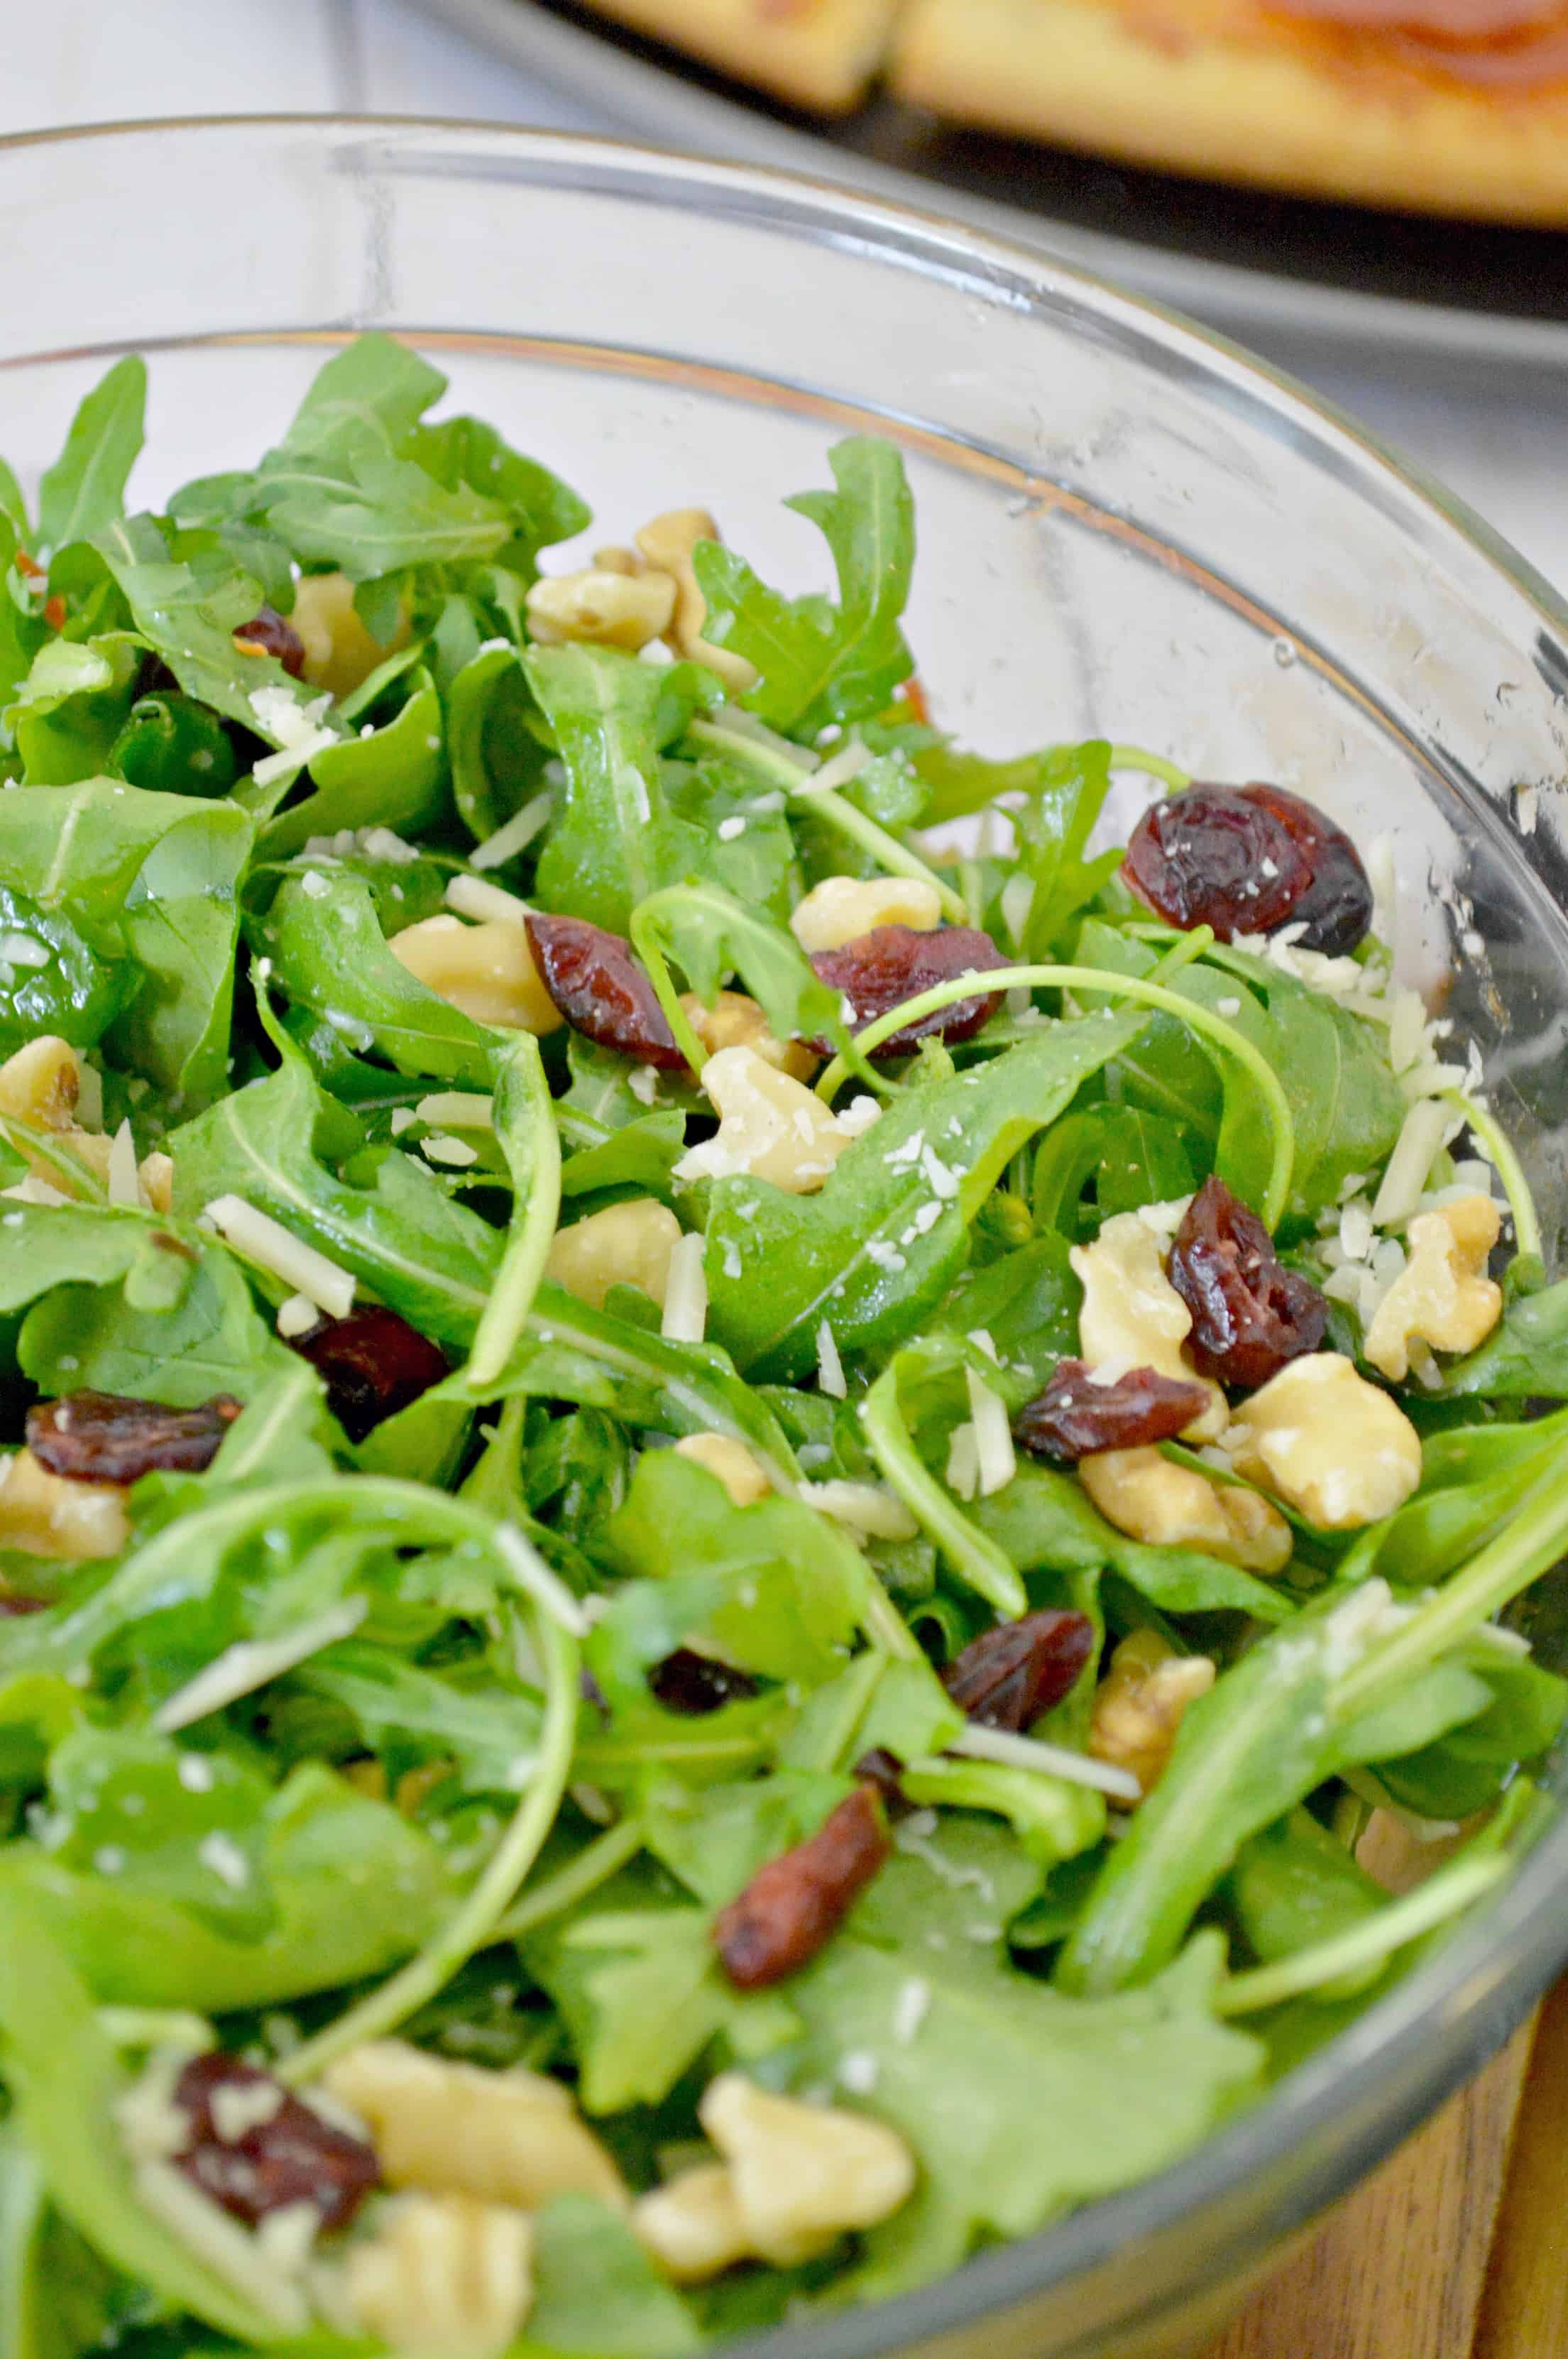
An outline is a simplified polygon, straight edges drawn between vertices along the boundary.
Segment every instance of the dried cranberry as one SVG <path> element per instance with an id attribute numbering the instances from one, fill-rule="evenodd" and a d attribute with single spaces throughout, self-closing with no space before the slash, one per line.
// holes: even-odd
<path id="1" fill-rule="evenodd" d="M 1327 1326 L 1327 1301 L 1307 1278 L 1280 1266 L 1266 1226 L 1217 1177 L 1210 1177 L 1192 1201 L 1173 1243 L 1169 1264 L 1170 1280 L 1192 1316 L 1190 1346 L 1197 1369 L 1222 1383 L 1251 1390 L 1262 1386 L 1291 1359 L 1318 1350 Z"/>
<path id="2" fill-rule="evenodd" d="M 654 1666 L 648 1674 L 648 1684 L 656 1700 L 668 1710 L 690 1716 L 701 1716 L 715 1712 L 730 1701 L 750 1699 L 758 1692 L 757 1683 L 747 1673 L 682 1647 Z"/>
<path id="3" fill-rule="evenodd" d="M 870 1748 L 855 1762 L 853 1773 L 856 1779 L 875 1788 L 890 1818 L 911 1808 L 901 1783 L 905 1764 L 887 1747 Z"/>
<path id="4" fill-rule="evenodd" d="M 1094 1625 L 1085 1614 L 1069 1609 L 1046 1609 L 981 1633 L 940 1674 L 948 1694 L 972 1722 L 1019 1734 L 1071 1691 L 1094 1648 Z"/>
<path id="5" fill-rule="evenodd" d="M 233 634 L 236 644 L 258 650 L 276 658 L 291 677 L 302 679 L 306 658 L 305 645 L 289 621 L 267 604 L 250 620 Z"/>
<path id="6" fill-rule="evenodd" d="M 79 1481 L 131 1484 L 151 1471 L 201 1473 L 212 1462 L 227 1429 L 241 1413 L 241 1404 L 228 1396 L 217 1396 L 197 1408 L 181 1409 L 138 1398 L 83 1390 L 30 1407 L 26 1419 L 26 1439 L 32 1454 L 53 1474 Z"/>
<path id="7" fill-rule="evenodd" d="M 811 962 L 818 977 L 849 1001 L 855 1027 L 867 1025 L 910 998 L 957 977 L 1003 967 L 1007 963 L 988 935 L 970 927 L 946 926 L 924 932 L 898 924 L 879 927 L 833 950 L 814 953 Z M 907 1024 L 870 1053 L 877 1060 L 909 1055 L 922 1037 L 935 1034 L 949 1041 L 964 1040 L 979 1031 L 996 1010 L 1001 995 L 990 992 L 960 1001 Z M 811 1043 L 822 1053 L 831 1053 L 826 1040 Z"/>
<path id="8" fill-rule="evenodd" d="M 1032 1452 L 1068 1463 L 1096 1452 L 1144 1446 L 1176 1437 L 1203 1413 L 1210 1397 L 1202 1385 L 1164 1376 L 1148 1366 L 1133 1369 L 1108 1385 L 1094 1382 L 1084 1361 L 1066 1358 L 1058 1364 L 1043 1390 L 1020 1410 L 1013 1430 L 1018 1441 Z"/>
<path id="9" fill-rule="evenodd" d="M 328 2230 L 346 2225 L 381 2177 L 373 2147 L 323 2119 L 270 2075 L 228 2054 L 212 2050 L 185 2065 L 173 2092 L 173 2107 L 186 2117 L 187 2139 L 171 2159 L 210 2200 L 253 2227 L 271 2213 L 302 2201 L 314 2207 Z"/>
<path id="10" fill-rule="evenodd" d="M 885 1864 L 891 1851 L 885 1813 L 877 1791 L 864 1782 L 831 1813 L 816 1833 L 762 1867 L 735 1899 L 715 1919 L 713 1937 L 728 1980 L 744 1991 L 765 1987 L 800 1970 L 826 1944 L 858 1895 Z"/>
<path id="11" fill-rule="evenodd" d="M 534 961 L 546 990 L 566 1023 L 584 1037 L 643 1063 L 665 1070 L 684 1070 L 685 1063 L 648 974 L 623 938 L 580 919 L 533 912 L 525 920 Z"/>
<path id="12" fill-rule="evenodd" d="M 1309 801 L 1276 786 L 1256 782 L 1242 790 L 1247 798 L 1269 811 L 1286 829 L 1312 868 L 1312 881 L 1293 906 L 1288 922 L 1306 928 L 1298 938 L 1299 947 L 1339 956 L 1353 951 L 1367 935 L 1375 910 L 1372 890 L 1359 854 L 1348 835 Z"/>
<path id="13" fill-rule="evenodd" d="M 294 1341 L 293 1348 L 312 1363 L 326 1383 L 329 1408 L 352 1441 L 361 1441 L 376 1427 L 446 1377 L 450 1365 L 440 1348 L 394 1311 L 384 1307 L 365 1307 L 340 1320 L 325 1320 Z"/>
<path id="14" fill-rule="evenodd" d="M 46 1601 L 17 1593 L 0 1584 L 0 1618 L 16 1617 L 48 1610 Z"/>
<path id="15" fill-rule="evenodd" d="M 1356 946 L 1369 928 L 1374 902 L 1365 871 L 1351 840 L 1314 806 L 1278 787 L 1257 783 L 1239 788 L 1200 783 L 1151 808 L 1134 829 L 1120 874 L 1131 890 L 1167 922 L 1183 929 L 1208 924 L 1220 940 L 1275 931 L 1288 923 L 1303 925 L 1301 946 L 1340 955 Z"/>

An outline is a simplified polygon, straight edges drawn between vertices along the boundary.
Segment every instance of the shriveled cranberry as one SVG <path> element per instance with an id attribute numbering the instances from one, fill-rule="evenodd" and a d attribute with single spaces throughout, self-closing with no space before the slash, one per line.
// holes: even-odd
<path id="1" fill-rule="evenodd" d="M 1070 1609 L 1045 1609 L 981 1633 L 940 1673 L 944 1689 L 970 1721 L 1018 1734 L 1071 1691 L 1094 1650 L 1094 1625 L 1085 1614 Z"/>
<path id="2" fill-rule="evenodd" d="M 859 1781 L 873 1788 L 880 1797 L 889 1818 L 897 1817 L 911 1807 L 902 1787 L 902 1778 L 905 1764 L 887 1748 L 879 1746 L 867 1750 L 855 1762 L 853 1774 Z"/>
<path id="3" fill-rule="evenodd" d="M 1108 1385 L 1094 1382 L 1083 1360 L 1064 1359 L 1058 1364 L 1042 1391 L 1021 1409 L 1014 1426 L 1015 1437 L 1030 1452 L 1069 1463 L 1093 1453 L 1144 1446 L 1176 1437 L 1203 1413 L 1210 1397 L 1202 1385 L 1164 1376 L 1148 1366 L 1133 1369 Z"/>
<path id="4" fill-rule="evenodd" d="M 1252 1390 L 1263 1385 L 1290 1360 L 1319 1349 L 1328 1324 L 1326 1299 L 1307 1278 L 1279 1265 L 1267 1227 L 1213 1175 L 1192 1199 L 1177 1233 L 1169 1261 L 1170 1280 L 1192 1316 L 1190 1347 L 1199 1371 L 1224 1384 Z"/>
<path id="5" fill-rule="evenodd" d="M 714 1921 L 713 1938 L 725 1973 L 734 1986 L 746 1990 L 766 1987 L 800 1970 L 816 1955 L 835 1931 L 857 1897 L 887 1860 L 891 1848 L 883 1805 L 872 1785 L 864 1782 L 832 1811 L 815 1834 L 764 1865 Z"/>
<path id="6" fill-rule="evenodd" d="M 1369 928 L 1374 902 L 1365 871 L 1351 840 L 1316 807 L 1278 787 L 1256 783 L 1238 788 L 1199 782 L 1147 811 L 1133 832 L 1120 874 L 1131 891 L 1166 922 L 1185 929 L 1206 923 L 1220 940 L 1276 931 L 1288 923 L 1302 925 L 1300 946 L 1337 955 L 1355 948 Z"/>
<path id="7" fill-rule="evenodd" d="M 373 1306 L 355 1310 L 342 1320 L 325 1320 L 294 1341 L 293 1348 L 312 1363 L 326 1383 L 329 1407 L 351 1440 L 359 1442 L 376 1426 L 403 1408 L 446 1376 L 450 1366 L 441 1349 L 392 1310 Z"/>
<path id="8" fill-rule="evenodd" d="M 277 659 L 289 675 L 301 679 L 307 655 L 303 642 L 290 622 L 268 605 L 263 605 L 250 621 L 241 626 L 233 634 L 237 647 L 257 650 Z"/>
<path id="9" fill-rule="evenodd" d="M 187 2120 L 187 2138 L 171 2160 L 203 2193 L 233 2216 L 252 2226 L 290 2204 L 308 2203 L 319 2212 L 323 2229 L 345 2226 L 381 2176 L 373 2147 L 323 2119 L 269 2074 L 232 2055 L 212 2050 L 187 2063 L 175 2086 L 171 2104 Z"/>
<path id="10" fill-rule="evenodd" d="M 16 1617 L 48 1610 L 46 1601 L 17 1593 L 0 1584 L 0 1618 Z"/>
<path id="11" fill-rule="evenodd" d="M 729 1702 L 757 1696 L 757 1683 L 747 1673 L 704 1656 L 691 1648 L 678 1648 L 648 1672 L 648 1686 L 658 1701 L 669 1710 L 690 1716 L 701 1716 L 715 1712 Z"/>
<path id="12" fill-rule="evenodd" d="M 1331 955 L 1345 955 L 1358 946 L 1369 930 L 1374 912 L 1374 896 L 1363 864 L 1351 838 L 1312 803 L 1277 786 L 1254 782 L 1242 792 L 1280 821 L 1312 867 L 1312 882 L 1292 907 L 1288 923 L 1305 926 L 1298 946 Z"/>
<path id="13" fill-rule="evenodd" d="M 648 976 L 623 938 L 580 919 L 532 911 L 525 921 L 534 962 L 548 994 L 567 1023 L 586 1038 L 660 1070 L 683 1070 L 685 1064 Z"/>
<path id="14" fill-rule="evenodd" d="M 201 1473 L 213 1462 L 226 1430 L 241 1413 L 241 1404 L 227 1395 L 217 1396 L 196 1408 L 182 1409 L 139 1398 L 83 1390 L 30 1407 L 26 1416 L 26 1438 L 32 1453 L 51 1473 L 76 1481 L 131 1484 L 151 1471 Z"/>
<path id="15" fill-rule="evenodd" d="M 987 934 L 969 927 L 945 926 L 923 932 L 898 923 L 877 928 L 833 950 L 814 953 L 811 962 L 818 977 L 849 1001 L 855 1027 L 865 1027 L 909 999 L 957 977 L 1006 966 L 1007 961 Z M 999 993 L 981 993 L 906 1024 L 870 1053 L 877 1060 L 910 1054 L 922 1036 L 937 1035 L 949 1041 L 965 1040 L 982 1028 L 999 1006 Z M 821 1053 L 831 1053 L 831 1044 L 824 1040 L 811 1043 Z"/>

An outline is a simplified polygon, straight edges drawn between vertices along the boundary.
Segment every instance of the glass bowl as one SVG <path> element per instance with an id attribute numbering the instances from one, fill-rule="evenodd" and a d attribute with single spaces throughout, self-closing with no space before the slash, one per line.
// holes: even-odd
<path id="1" fill-rule="evenodd" d="M 363 327 L 398 331 L 451 372 L 455 395 L 587 492 L 610 538 L 659 508 L 700 500 L 770 576 L 800 577 L 821 544 L 779 497 L 824 478 L 824 446 L 855 429 L 895 434 L 910 462 L 924 549 L 909 628 L 938 718 L 987 752 L 1097 734 L 1157 747 L 1201 776 L 1273 777 L 1322 801 L 1361 837 L 1389 836 L 1405 891 L 1400 967 L 1428 984 L 1451 972 L 1451 1008 L 1484 1047 L 1494 1099 L 1522 1150 L 1558 1265 L 1568 1215 L 1568 918 L 1564 918 L 1568 613 L 1542 582 L 1463 509 L 1341 419 L 1228 345 L 1037 254 L 808 181 L 563 136 L 413 122 L 254 119 L 100 129 L 0 142 L 0 450 L 31 473 L 56 449 L 71 404 L 111 356 L 134 346 L 154 356 L 150 449 L 136 485 L 145 498 L 265 448 L 327 349 Z M 1296 2234 L 1497 2048 L 1568 1954 L 1568 1821 L 1556 1823 L 1498 1898 L 1354 2027 L 1181 2165 L 909 2298 L 758 2337 L 756 2359 L 866 2359 L 884 2352 L 1134 2359 L 1194 2348 Z"/>

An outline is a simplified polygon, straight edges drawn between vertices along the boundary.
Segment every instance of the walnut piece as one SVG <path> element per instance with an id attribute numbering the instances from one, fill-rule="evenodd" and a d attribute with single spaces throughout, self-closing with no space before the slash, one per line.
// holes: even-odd
<path id="1" fill-rule="evenodd" d="M 1155 1445 L 1124 1451 L 1097 1453 L 1080 1461 L 1078 1477 L 1101 1515 L 1118 1530 L 1149 1545 L 1194 1548 L 1247 1571 L 1269 1575 L 1282 1571 L 1291 1553 L 1291 1534 L 1287 1521 L 1268 1500 L 1239 1485 L 1220 1485 L 1192 1469 L 1169 1462 Z"/>
<path id="2" fill-rule="evenodd" d="M 1179 1657 L 1156 1632 L 1146 1630 L 1132 1634 L 1115 1648 L 1106 1675 L 1095 1691 L 1087 1747 L 1093 1757 L 1132 1772 L 1146 1797 L 1165 1769 L 1188 1706 L 1214 1685 L 1216 1664 L 1205 1656 Z"/>
<path id="3" fill-rule="evenodd" d="M 1349 1359 L 1336 1353 L 1321 1353 L 1291 1362 L 1246 1403 L 1231 1458 L 1237 1473 L 1261 1484 L 1321 1530 L 1353 1530 L 1392 1513 L 1416 1490 L 1421 1475 L 1421 1443 L 1412 1425 L 1391 1397 L 1359 1375 Z"/>
<path id="4" fill-rule="evenodd" d="M 600 1309 L 613 1285 L 637 1286 L 662 1309 L 664 1303 L 672 1253 L 682 1234 L 674 1213 L 652 1198 L 642 1198 L 612 1205 L 557 1233 L 550 1249 L 543 1274 L 583 1301 Z"/>
<path id="5" fill-rule="evenodd" d="M 1500 1211 L 1491 1197 L 1475 1191 L 1411 1220 L 1408 1232 L 1409 1260 L 1377 1307 L 1364 1341 L 1367 1360 L 1391 1381 L 1402 1381 L 1409 1374 L 1412 1341 L 1449 1353 L 1474 1350 L 1497 1326 L 1502 1309 L 1502 1289 L 1486 1274 L 1487 1259 L 1500 1234 Z"/>
<path id="6" fill-rule="evenodd" d="M 933 931 L 939 927 L 942 910 L 935 887 L 923 880 L 887 876 L 866 880 L 833 875 L 821 881 L 807 893 L 790 915 L 790 929 L 807 954 L 834 950 L 883 926 L 901 925 L 916 931 Z"/>
<path id="7" fill-rule="evenodd" d="M 700 1464 L 723 1483 L 734 1505 L 740 1506 L 751 1506 L 768 1495 L 771 1486 L 760 1464 L 745 1444 L 733 1436 L 710 1433 L 685 1436 L 674 1444 L 675 1453 Z"/>
<path id="8" fill-rule="evenodd" d="M 387 948 L 417 980 L 477 1023 L 523 1030 L 542 1038 L 561 1028 L 564 1020 L 539 976 L 525 926 L 491 919 L 470 925 L 444 911 L 422 920 L 388 938 Z"/>
<path id="9" fill-rule="evenodd" d="M 517 2338 L 533 2303 L 533 2223 L 520 2211 L 460 2195 L 408 2195 L 387 2205 L 373 2236 L 350 2247 L 342 2267 L 342 2287 L 350 2321 L 393 2350 L 430 2359 L 495 2359 Z"/>
<path id="10" fill-rule="evenodd" d="M 841 2234 L 875 2226 L 899 2208 L 914 2189 L 915 2161 L 903 2138 L 881 2123 L 847 2110 L 810 2104 L 765 2091 L 740 2073 L 731 2071 L 710 2082 L 698 2110 L 702 2126 L 730 2166 L 735 2198 L 751 2253 L 779 2267 L 794 2267 L 829 2249 Z"/>

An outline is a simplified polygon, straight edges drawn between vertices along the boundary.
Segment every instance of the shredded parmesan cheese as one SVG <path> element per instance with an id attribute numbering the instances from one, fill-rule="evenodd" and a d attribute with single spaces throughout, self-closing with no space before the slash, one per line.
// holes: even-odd
<path id="1" fill-rule="evenodd" d="M 241 1256 L 282 1279 L 331 1317 L 346 1318 L 353 1306 L 356 1282 L 352 1274 L 293 1235 L 276 1221 L 235 1194 L 225 1194 L 212 1200 L 204 1207 L 205 1216 L 226 1242 Z"/>
<path id="2" fill-rule="evenodd" d="M 352 1597 L 278 1639 L 237 1641 L 169 1697 L 153 1718 L 154 1729 L 166 1734 L 186 1727 L 262 1687 L 327 1646 L 351 1634 L 364 1618 L 368 1601 Z"/>
<path id="3" fill-rule="evenodd" d="M 523 850 L 549 823 L 553 799 L 547 790 L 535 797 L 468 855 L 471 867 L 485 871 L 501 865 Z"/>
<path id="4" fill-rule="evenodd" d="M 530 912 L 528 903 L 480 877 L 461 875 L 452 877 L 445 889 L 444 898 L 448 906 L 461 915 L 481 921 L 489 920 L 521 927 Z"/>
<path id="5" fill-rule="evenodd" d="M 703 1263 L 705 1239 L 699 1232 L 682 1235 L 671 1251 L 661 1323 L 661 1334 L 665 1340 L 684 1343 L 701 1343 L 704 1338 L 708 1299 Z"/>
<path id="6" fill-rule="evenodd" d="M 1095 1788 L 1118 1799 L 1135 1802 L 1141 1798 L 1141 1788 L 1130 1772 L 1063 1747 L 973 1723 L 948 1745 L 949 1752 L 1044 1774 Z"/>
<path id="7" fill-rule="evenodd" d="M 817 1332 L 818 1364 L 818 1387 L 822 1394 L 842 1400 L 847 1397 L 847 1387 L 842 1362 L 829 1321 L 823 1319 Z"/>

